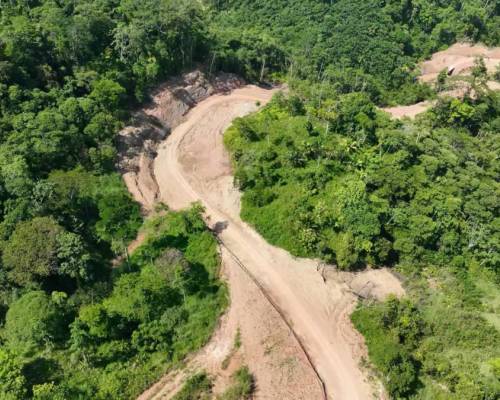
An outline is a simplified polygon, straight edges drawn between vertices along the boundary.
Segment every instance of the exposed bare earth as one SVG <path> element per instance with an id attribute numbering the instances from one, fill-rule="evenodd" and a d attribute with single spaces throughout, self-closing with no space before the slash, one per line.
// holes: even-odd
<path id="1" fill-rule="evenodd" d="M 420 65 L 421 74 L 419 78 L 422 82 L 434 84 L 439 73 L 444 70 L 448 70 L 452 79 L 469 75 L 474 63 L 476 57 L 483 57 L 489 74 L 493 73 L 500 62 L 500 48 L 488 48 L 482 45 L 472 45 L 464 43 L 457 43 L 445 50 L 434 54 L 431 59 L 424 62 Z M 394 118 L 401 118 L 405 117 L 412 118 L 425 111 L 432 106 L 433 102 L 425 101 L 413 105 L 389 107 L 383 110 L 387 112 Z M 442 96 L 463 97 L 464 93 L 468 91 L 468 84 L 465 82 L 456 82 L 457 87 L 452 90 L 448 90 L 441 93 Z M 500 90 L 500 84 L 494 81 L 490 81 L 486 83 L 491 90 Z"/>
<path id="2" fill-rule="evenodd" d="M 372 270 L 357 274 L 336 272 L 332 267 L 319 267 L 316 260 L 296 259 L 285 251 L 270 245 L 239 217 L 240 194 L 233 186 L 229 158 L 223 146 L 222 135 L 233 119 L 255 110 L 257 100 L 265 104 L 274 92 L 253 86 L 233 90 L 229 95 L 214 95 L 196 105 L 186 116 L 186 121 L 178 126 L 159 148 L 154 164 L 154 173 L 160 192 L 159 198 L 176 210 L 200 199 L 206 208 L 206 218 L 213 227 L 220 232 L 219 237 L 228 250 L 221 253 L 228 273 L 232 304 L 217 333 L 207 347 L 198 356 L 203 361 L 199 364 L 211 371 L 229 354 L 234 337 L 235 327 L 240 326 L 243 346 L 241 353 L 257 381 L 256 399 L 322 399 L 322 392 L 314 373 L 290 331 L 259 291 L 256 285 L 238 267 L 243 265 L 277 307 L 302 344 L 325 385 L 330 398 L 352 400 L 384 397 L 383 390 L 378 382 L 370 380 L 367 372 L 359 366 L 366 353 L 363 339 L 351 324 L 349 316 L 357 301 L 356 291 L 365 296 L 385 297 L 389 293 L 403 294 L 403 290 L 398 280 L 386 270 Z M 149 393 L 161 392 L 165 397 L 146 395 L 140 398 L 169 398 L 172 393 L 172 376 L 168 376 Z M 190 362 L 188 368 L 196 368 L 196 362 Z M 276 346 L 277 351 L 266 351 Z M 216 374 L 223 375 L 218 367 Z"/>
<path id="3" fill-rule="evenodd" d="M 489 73 L 492 73 L 500 62 L 500 48 L 488 48 L 482 45 L 472 45 L 464 43 L 457 43 L 445 50 L 434 54 L 431 59 L 422 63 L 421 68 L 421 81 L 426 82 L 434 82 L 441 71 L 445 69 L 452 71 L 451 76 L 463 75 L 469 73 L 474 65 L 474 61 L 476 57 L 483 57 Z"/>
<path id="4" fill-rule="evenodd" d="M 412 105 L 404 106 L 397 106 L 384 108 L 383 110 L 389 113 L 393 118 L 397 118 L 399 119 L 404 117 L 413 118 L 417 115 L 422 113 L 428 109 L 432 104 L 431 102 L 426 101 L 420 102 Z"/>
<path id="5" fill-rule="evenodd" d="M 184 121 L 187 112 L 200 101 L 216 93 L 225 93 L 244 84 L 243 80 L 232 74 L 221 74 L 211 79 L 207 78 L 202 72 L 196 70 L 173 79 L 158 87 L 152 95 L 151 102 L 145 107 L 133 113 L 132 124 L 123 129 L 117 136 L 119 161 L 117 165 L 129 190 L 134 197 L 142 206 L 144 211 L 149 212 L 157 200 L 159 190 L 153 172 L 153 162 L 158 144 L 166 138 L 170 131 Z"/>

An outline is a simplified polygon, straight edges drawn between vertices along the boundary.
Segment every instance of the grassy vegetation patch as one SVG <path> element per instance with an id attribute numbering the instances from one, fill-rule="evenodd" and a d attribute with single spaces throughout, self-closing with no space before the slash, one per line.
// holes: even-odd
<path id="1" fill-rule="evenodd" d="M 500 354 L 500 333 L 483 317 L 481 304 L 468 304 L 456 298 L 455 291 L 461 284 L 459 280 L 448 278 L 448 283 L 442 281 L 439 291 L 428 289 L 423 291 L 416 289 L 419 285 L 414 281 L 409 291 L 409 300 L 390 299 L 384 303 L 367 303 L 359 306 L 352 316 L 353 323 L 366 339 L 370 358 L 393 397 L 424 399 L 436 398 L 443 399 L 486 399 L 495 398 L 500 392 L 499 376 L 496 367 Z M 413 385 L 406 385 L 400 367 L 394 362 L 396 354 L 402 354 L 413 363 Z M 412 307 L 418 307 L 418 323 L 412 322 L 401 309 L 401 304 L 412 304 Z M 400 387 L 407 387 L 407 392 L 400 392 Z M 484 286 L 482 280 L 478 279 L 478 286 Z M 394 382 L 398 382 L 398 387 L 394 388 Z"/>
<path id="2" fill-rule="evenodd" d="M 171 399 L 173 400 L 207 400 L 211 399 L 212 387 L 212 382 L 206 373 L 202 372 L 194 375 L 189 378 L 183 386 L 181 390 Z"/>

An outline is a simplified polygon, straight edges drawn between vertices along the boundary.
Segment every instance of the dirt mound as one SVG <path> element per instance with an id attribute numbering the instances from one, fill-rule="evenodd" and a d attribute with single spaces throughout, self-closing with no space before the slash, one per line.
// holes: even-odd
<path id="1" fill-rule="evenodd" d="M 419 78 L 422 82 L 434 84 L 436 82 L 438 74 L 443 70 L 447 70 L 450 76 L 450 80 L 454 80 L 454 87 L 440 93 L 440 96 L 461 97 L 470 92 L 471 86 L 463 77 L 469 76 L 476 57 L 483 57 L 489 74 L 494 72 L 500 63 L 500 48 L 488 48 L 482 45 L 474 45 L 463 43 L 457 43 L 445 50 L 436 53 L 428 60 L 421 63 L 420 68 L 421 74 Z M 398 119 L 405 117 L 412 118 L 425 111 L 434 104 L 433 102 L 425 101 L 413 105 L 389 107 L 382 109 Z M 486 83 L 491 90 L 500 90 L 500 84 L 494 81 L 490 81 Z"/>
<path id="2" fill-rule="evenodd" d="M 222 73 L 210 79 L 202 72 L 197 70 L 168 81 L 153 92 L 149 104 L 144 108 L 133 113 L 131 125 L 124 128 L 117 136 L 118 160 L 117 165 L 130 192 L 138 202 L 140 202 L 145 210 L 150 210 L 157 198 L 158 192 L 158 187 L 152 172 L 153 161 L 156 156 L 158 144 L 165 139 L 174 128 L 184 121 L 186 113 L 199 102 L 216 93 L 227 93 L 236 88 L 244 85 L 244 81 L 233 74 Z"/>
<path id="3" fill-rule="evenodd" d="M 245 81 L 233 74 L 221 73 L 210 79 L 205 76 L 202 72 L 197 70 L 173 79 L 158 87 L 152 94 L 152 102 L 143 110 L 143 112 L 159 121 L 170 130 L 174 128 L 184 121 L 186 113 L 199 102 L 214 94 L 221 93 L 228 93 L 235 89 L 244 85 Z"/>
<path id="4" fill-rule="evenodd" d="M 492 73 L 500 62 L 500 49 L 496 48 L 488 48 L 482 45 L 472 45 L 464 43 L 457 43 L 445 50 L 436 53 L 428 60 L 421 64 L 421 73 L 420 80 L 424 82 L 431 82 L 435 81 L 439 72 L 445 69 L 450 72 L 450 76 L 465 75 L 469 74 L 474 64 L 475 57 L 483 57 L 489 73 Z"/>

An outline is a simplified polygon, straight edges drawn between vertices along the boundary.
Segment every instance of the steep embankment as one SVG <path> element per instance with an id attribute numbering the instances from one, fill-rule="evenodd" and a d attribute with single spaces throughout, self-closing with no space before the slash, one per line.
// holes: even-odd
<path id="1" fill-rule="evenodd" d="M 132 124 L 123 129 L 118 136 L 118 167 L 130 192 L 141 205 L 145 211 L 149 211 L 157 199 L 159 191 L 153 172 L 153 164 L 158 144 L 165 139 L 172 130 L 185 120 L 187 112 L 199 102 L 216 93 L 227 93 L 234 89 L 243 85 L 245 81 L 232 74 L 220 74 L 209 80 L 202 72 L 196 70 L 173 79 L 160 86 L 153 92 L 151 102 L 144 108 L 133 112 Z"/>
<path id="2" fill-rule="evenodd" d="M 348 317 L 356 302 L 356 290 L 383 297 L 390 292 L 403 293 L 399 283 L 387 270 L 369 271 L 359 274 L 339 273 L 326 267 L 321 271 L 316 260 L 296 259 L 286 252 L 270 245 L 239 217 L 239 192 L 233 187 L 229 158 L 222 144 L 222 134 L 234 118 L 256 110 L 255 102 L 267 102 L 274 92 L 252 86 L 234 90 L 230 94 L 213 96 L 199 103 L 186 115 L 186 121 L 177 127 L 159 148 L 154 165 L 154 173 L 160 192 L 159 198 L 175 209 L 187 206 L 190 202 L 200 200 L 206 208 L 206 216 L 213 228 L 220 232 L 219 237 L 228 251 L 222 252 L 224 262 L 235 267 L 234 260 L 246 268 L 281 312 L 306 350 L 327 389 L 329 397 L 343 399 L 369 399 L 375 391 L 377 397 L 383 397 L 383 391 L 379 385 L 369 382 L 368 375 L 360 366 L 361 359 L 366 355 L 363 339 L 354 329 Z M 266 392 L 259 382 L 266 382 L 266 375 L 257 371 L 256 375 L 259 398 L 321 398 L 321 393 L 309 393 L 302 397 Z M 251 309 L 242 308 L 242 312 L 251 314 L 254 326 L 265 323 L 266 315 L 254 315 Z M 242 329 L 243 343 L 246 335 Z"/>

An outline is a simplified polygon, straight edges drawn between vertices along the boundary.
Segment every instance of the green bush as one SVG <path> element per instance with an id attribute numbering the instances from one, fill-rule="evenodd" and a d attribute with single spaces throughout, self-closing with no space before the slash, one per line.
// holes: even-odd
<path id="1" fill-rule="evenodd" d="M 254 379 L 247 366 L 243 366 L 235 372 L 232 376 L 234 383 L 219 396 L 217 400 L 242 400 L 250 398 L 254 390 Z"/>
<path id="2" fill-rule="evenodd" d="M 64 337 L 66 331 L 64 310 L 56 305 L 47 294 L 41 291 L 33 291 L 27 293 L 11 304 L 6 316 L 6 320 L 2 335 L 6 342 L 7 347 L 15 353 L 25 354 L 29 355 L 38 350 L 42 350 L 47 347 L 53 346 L 56 342 Z"/>
<path id="3" fill-rule="evenodd" d="M 25 397 L 27 393 L 26 386 L 26 380 L 22 373 L 22 364 L 10 352 L 5 349 L 0 349 L 0 380 L 2 384 L 0 388 L 0 398 L 7 400 L 16 400 Z"/>
<path id="4" fill-rule="evenodd" d="M 0 334 L 7 348 L 14 354 L 34 358 L 18 375 L 9 375 L 13 385 L 7 392 L 32 391 L 34 398 L 79 398 L 116 399 L 133 398 L 168 368 L 172 368 L 187 355 L 205 345 L 216 326 L 218 317 L 227 305 L 227 291 L 218 279 L 219 258 L 215 239 L 204 224 L 199 206 L 189 210 L 155 217 L 146 225 L 147 239 L 112 276 L 111 290 L 82 303 L 62 292 L 53 292 L 52 298 L 42 291 L 30 291 L 11 304 L 7 312 L 5 325 Z M 50 349 L 51 358 L 45 362 L 51 362 L 50 372 L 44 372 L 42 355 Z M 17 364 L 21 361 L 9 353 L 8 358 Z"/>
<path id="5" fill-rule="evenodd" d="M 189 378 L 186 382 L 182 388 L 171 400 L 207 400 L 211 398 L 212 383 L 210 379 L 207 374 L 202 372 L 194 375 Z"/>

